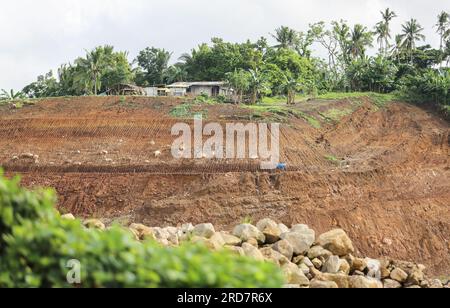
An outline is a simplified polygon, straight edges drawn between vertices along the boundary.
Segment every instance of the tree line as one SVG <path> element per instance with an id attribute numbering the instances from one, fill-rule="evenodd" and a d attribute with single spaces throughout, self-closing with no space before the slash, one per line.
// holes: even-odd
<path id="1" fill-rule="evenodd" d="M 71 63 L 62 65 L 55 74 L 51 71 L 24 88 L 22 92 L 29 97 L 45 97 L 75 95 L 96 95 L 119 83 L 132 83 L 142 87 L 181 81 L 206 81 L 221 80 L 228 81 L 236 91 L 235 102 L 247 100 L 254 104 L 263 96 L 285 95 L 289 104 L 293 103 L 298 92 L 312 94 L 333 91 L 371 91 L 383 93 L 397 90 L 410 91 L 438 91 L 432 96 L 448 105 L 447 93 L 450 88 L 449 66 L 450 58 L 450 14 L 444 11 L 438 15 L 435 30 L 441 39 L 438 50 L 425 43 L 424 29 L 416 19 L 412 18 L 403 24 L 401 33 L 394 35 L 391 29 L 392 20 L 399 17 L 391 9 L 380 12 L 380 20 L 372 29 L 360 24 L 352 25 L 343 20 L 310 24 L 304 32 L 283 26 L 275 30 L 271 36 L 276 42 L 275 46 L 270 44 L 267 38 L 263 37 L 256 41 L 248 41 L 241 43 L 231 43 L 219 38 L 213 38 L 210 44 L 202 44 L 181 56 L 176 64 L 170 65 L 173 54 L 165 49 L 149 47 L 141 51 L 133 61 L 129 62 L 127 52 L 115 51 L 113 46 L 96 47 Z M 325 59 L 313 55 L 316 44 L 321 46 L 328 52 Z M 376 45 L 378 52 L 373 56 L 368 56 L 367 51 Z M 427 93 L 422 97 L 431 97 Z"/>

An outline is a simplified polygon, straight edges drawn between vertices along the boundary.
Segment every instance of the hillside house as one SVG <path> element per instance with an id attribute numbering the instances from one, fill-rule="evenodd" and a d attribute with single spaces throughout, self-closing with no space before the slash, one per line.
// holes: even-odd
<path id="1" fill-rule="evenodd" d="M 214 81 L 210 82 L 179 82 L 166 86 L 170 91 L 170 96 L 193 96 L 193 97 L 201 95 L 202 93 L 207 95 L 211 97 L 216 97 L 219 95 L 230 96 L 233 92 L 233 90 L 227 86 L 225 82 Z"/>

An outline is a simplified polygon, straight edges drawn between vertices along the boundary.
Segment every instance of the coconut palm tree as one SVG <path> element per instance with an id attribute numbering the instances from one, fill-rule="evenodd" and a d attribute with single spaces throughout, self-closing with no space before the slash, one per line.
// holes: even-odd
<path id="1" fill-rule="evenodd" d="M 386 56 L 387 52 L 387 51 L 389 47 L 389 39 L 391 38 L 390 29 L 390 22 L 391 22 L 393 18 L 397 17 L 396 13 L 387 8 L 385 11 L 380 12 L 382 16 L 382 21 L 378 23 L 376 27 L 375 32 L 378 36 L 377 42 L 378 41 L 380 45 L 380 53 L 382 50 Z"/>
<path id="2" fill-rule="evenodd" d="M 400 59 L 400 55 L 405 51 L 402 45 L 402 36 L 403 35 L 399 34 L 395 36 L 395 42 L 391 49 L 390 53 L 393 58 L 397 60 L 397 63 L 399 63 Z"/>
<path id="3" fill-rule="evenodd" d="M 356 24 L 353 29 L 351 33 L 351 37 L 350 42 L 349 51 L 353 59 L 359 58 L 363 58 L 365 55 L 366 48 L 372 46 L 372 32 L 368 31 L 366 27 L 360 24 Z"/>
<path id="4" fill-rule="evenodd" d="M 343 61 L 346 66 L 350 63 L 349 50 L 351 32 L 350 34 L 350 28 L 346 22 L 346 21 L 342 20 L 338 21 L 333 21 L 332 24 L 333 29 L 332 30 L 332 34 L 333 38 L 338 44 L 341 51 L 341 56 Z"/>
<path id="5" fill-rule="evenodd" d="M 441 61 L 441 65 L 442 67 L 442 63 L 444 50 L 443 51 L 444 46 L 444 42 L 447 36 L 450 35 L 450 29 L 449 31 L 450 25 L 450 16 L 447 12 L 443 11 L 438 15 L 438 21 L 436 25 L 435 25 L 437 28 L 437 32 L 440 36 L 440 41 Z"/>
<path id="6" fill-rule="evenodd" d="M 442 11 L 438 16 L 438 21 L 436 25 L 435 25 L 437 28 L 437 32 L 440 36 L 440 49 L 442 52 L 444 41 L 445 39 L 448 34 L 448 30 L 450 26 L 450 16 L 448 12 Z"/>
<path id="7" fill-rule="evenodd" d="M 386 39 L 387 25 L 383 22 L 378 22 L 375 27 L 374 34 L 377 35 L 377 41 L 379 45 L 379 50 L 380 54 L 383 53 L 385 53 L 386 49 L 385 45 Z"/>
<path id="8" fill-rule="evenodd" d="M 421 40 L 425 40 L 425 35 L 421 34 L 424 29 L 417 21 L 417 20 L 412 18 L 411 20 L 402 25 L 403 31 L 401 35 L 402 41 L 402 47 L 408 51 L 410 58 L 411 64 L 413 61 L 413 52 L 416 48 L 416 42 Z"/>
<path id="9" fill-rule="evenodd" d="M 113 52 L 113 47 L 107 45 L 102 47 L 98 47 L 91 51 L 86 51 L 86 57 L 77 59 L 76 63 L 79 69 L 79 73 L 77 77 L 79 81 L 85 84 L 87 92 L 96 95 L 101 88 L 101 77 L 104 72 L 108 66 L 108 60 Z"/>
<path id="10" fill-rule="evenodd" d="M 285 26 L 280 26 L 282 27 L 275 29 L 275 34 L 271 34 L 271 35 L 279 44 L 273 47 L 278 48 L 295 48 L 298 44 L 299 40 L 299 36 L 297 32 L 297 31 Z"/>

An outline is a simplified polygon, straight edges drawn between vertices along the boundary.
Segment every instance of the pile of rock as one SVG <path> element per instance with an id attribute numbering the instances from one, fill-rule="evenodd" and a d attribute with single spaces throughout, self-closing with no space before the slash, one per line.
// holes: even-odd
<path id="1" fill-rule="evenodd" d="M 424 274 L 425 266 L 408 262 L 381 259 L 361 258 L 354 256 L 355 250 L 352 242 L 344 230 L 336 229 L 317 236 L 315 232 L 306 225 L 299 224 L 289 228 L 270 219 L 264 219 L 255 224 L 241 224 L 236 226 L 232 232 L 217 232 L 212 224 L 208 223 L 196 225 L 186 224 L 180 227 L 152 228 L 139 224 L 133 224 L 129 226 L 129 230 L 137 240 L 153 239 L 164 245 L 176 246 L 185 241 L 202 243 L 212 250 L 227 249 L 239 255 L 253 258 L 262 261 L 273 262 L 281 268 L 285 276 L 286 282 L 286 287 L 293 288 L 305 287 L 314 288 L 440 288 L 444 287 L 441 281 L 434 279 L 427 279 Z M 85 221 L 85 226 L 94 228 L 105 229 L 105 225 L 100 221 L 92 219 Z"/>

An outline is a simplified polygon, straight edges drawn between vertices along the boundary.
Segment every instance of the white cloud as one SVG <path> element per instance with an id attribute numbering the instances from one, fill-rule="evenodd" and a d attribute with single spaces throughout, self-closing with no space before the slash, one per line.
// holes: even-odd
<path id="1" fill-rule="evenodd" d="M 36 76 L 82 55 L 84 50 L 102 44 L 113 44 L 117 49 L 130 51 L 130 57 L 134 57 L 138 51 L 148 46 L 158 46 L 174 52 L 175 57 L 203 42 L 209 42 L 211 37 L 222 37 L 227 40 L 238 41 L 266 36 L 280 25 L 287 25 L 300 30 L 306 28 L 308 24 L 320 20 L 329 21 L 343 18 L 351 23 L 362 23 L 371 27 L 379 20 L 379 11 L 387 7 L 394 9 L 400 17 L 393 22 L 393 32 L 400 32 L 401 23 L 414 16 L 426 28 L 427 42 L 437 46 L 438 38 L 433 27 L 437 14 L 444 9 L 450 10 L 447 1 L 397 0 L 251 0 L 167 0 L 163 1 L 149 0 L 17 0 L 3 1 L 0 11 L 0 88 L 12 88 L 19 89 L 36 78 Z"/>

